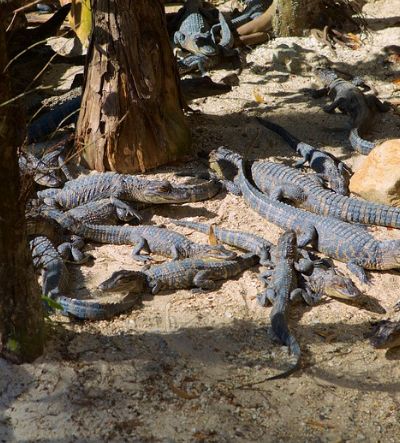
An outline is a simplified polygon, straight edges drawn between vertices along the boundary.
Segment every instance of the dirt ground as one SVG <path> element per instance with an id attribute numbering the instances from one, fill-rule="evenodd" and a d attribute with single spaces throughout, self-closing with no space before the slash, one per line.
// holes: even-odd
<path id="1" fill-rule="evenodd" d="M 234 279 L 219 283 L 217 291 L 195 295 L 185 290 L 145 297 L 133 310 L 109 321 L 77 323 L 55 314 L 47 325 L 46 353 L 34 363 L 15 366 L 0 359 L 0 442 L 158 442 L 163 443 L 310 442 L 400 442 L 400 350 L 375 350 L 369 343 L 373 322 L 396 315 L 390 310 L 399 299 L 400 276 L 398 272 L 369 272 L 371 285 L 362 285 L 353 278 L 365 294 L 360 301 L 349 303 L 325 297 L 313 308 L 300 303 L 293 307 L 290 326 L 301 347 L 303 359 L 301 369 L 287 379 L 264 381 L 268 377 L 286 369 L 291 360 L 287 350 L 271 340 L 268 334 L 270 308 L 261 308 L 255 299 L 262 286 L 257 277 L 260 268 L 254 267 Z M 355 170 L 361 161 L 360 156 L 349 150 L 346 135 L 349 119 L 341 114 L 327 115 L 320 108 L 325 99 L 314 100 L 298 90 L 317 84 L 312 74 L 306 70 L 295 75 L 271 61 L 274 50 L 279 44 L 297 42 L 307 53 L 326 57 L 338 68 L 360 76 L 375 88 L 382 100 L 396 101 L 399 87 L 393 81 L 400 76 L 398 63 L 385 63 L 384 45 L 400 44 L 400 0 L 383 0 L 367 4 L 363 9 L 373 31 L 357 51 L 338 47 L 336 58 L 312 37 L 274 40 L 253 50 L 247 57 L 248 66 L 240 76 L 240 84 L 230 93 L 219 97 L 199 100 L 192 104 L 202 114 L 189 116 L 194 138 L 193 154 L 202 149 L 209 150 L 224 145 L 242 153 L 259 129 L 261 135 L 249 154 L 252 159 L 264 158 L 291 164 L 298 160 L 279 137 L 259 126 L 253 116 L 264 116 L 282 125 L 299 138 L 315 146 L 329 150 Z M 257 233 L 276 243 L 280 230 L 247 208 L 240 197 L 222 192 L 210 201 L 171 207 L 160 207 L 142 212 L 146 222 L 161 224 L 185 234 L 195 241 L 207 242 L 207 237 L 187 229 L 178 229 L 167 218 L 192 219 Z M 86 248 L 96 257 L 91 265 L 71 268 L 71 294 L 77 297 L 102 297 L 96 286 L 117 269 L 141 269 L 131 258 L 129 247 L 101 245 L 90 242 Z M 400 136 L 400 117 L 392 111 L 379 116 L 368 140 L 379 141 Z M 173 176 L 177 170 L 198 169 L 200 164 L 195 160 L 186 164 L 162 167 L 148 176 L 180 181 Z M 378 227 L 372 234 L 381 239 L 399 239 L 400 231 Z M 220 80 L 230 69 L 211 72 L 213 79 Z M 262 105 L 254 99 L 254 91 L 266 101 Z M 348 274 L 342 262 L 336 265 Z"/>

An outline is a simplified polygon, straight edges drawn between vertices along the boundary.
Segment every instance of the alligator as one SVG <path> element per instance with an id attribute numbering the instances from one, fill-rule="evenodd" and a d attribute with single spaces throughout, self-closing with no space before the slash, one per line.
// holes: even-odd
<path id="1" fill-rule="evenodd" d="M 230 58 L 234 57 L 238 61 L 240 65 L 242 64 L 241 55 L 237 48 L 233 48 L 234 42 L 234 37 L 223 14 L 220 11 L 219 18 L 222 30 L 221 34 L 221 38 L 218 43 L 215 40 L 216 53 L 212 55 L 208 55 L 200 53 L 192 54 L 178 61 L 178 68 L 180 75 L 183 75 L 198 69 L 204 77 L 206 70 L 212 69 L 219 65 L 223 58 Z"/>
<path id="2" fill-rule="evenodd" d="M 149 256 L 139 254 L 143 250 L 147 252 L 165 256 L 177 260 L 182 258 L 197 257 L 221 259 L 231 259 L 235 258 L 237 254 L 233 251 L 228 250 L 221 245 L 200 245 L 193 242 L 181 234 L 173 231 L 155 226 L 133 226 L 97 225 L 90 222 L 91 214 L 83 210 L 83 215 L 74 217 L 71 213 L 79 214 L 78 208 L 66 212 L 62 212 L 56 209 L 48 209 L 46 215 L 51 217 L 59 223 L 62 228 L 68 229 L 72 232 L 85 238 L 102 243 L 122 245 L 134 245 L 132 256 L 135 260 L 143 261 L 152 260 Z"/>
<path id="3" fill-rule="evenodd" d="M 33 180 L 40 185 L 50 187 L 58 187 L 62 185 L 62 180 L 57 176 L 56 171 L 52 170 L 39 159 L 29 152 L 24 150 L 20 152 L 18 157 L 19 167 L 20 172 L 21 176 L 33 175 Z"/>
<path id="4" fill-rule="evenodd" d="M 361 138 L 366 132 L 371 129 L 374 111 L 385 112 L 389 110 L 390 106 L 388 102 L 383 103 L 374 95 L 365 95 L 357 86 L 350 82 L 342 79 L 334 71 L 324 68 L 315 68 L 314 73 L 318 79 L 322 82 L 326 89 L 327 93 L 333 100 L 331 104 L 323 107 L 324 112 L 333 113 L 337 107 L 342 112 L 351 116 L 352 120 L 352 125 L 349 137 L 349 141 L 352 148 L 361 154 L 368 155 L 376 145 Z"/>
<path id="5" fill-rule="evenodd" d="M 349 178 L 351 172 L 347 166 L 333 155 L 326 151 L 315 148 L 308 144 L 301 141 L 289 133 L 281 126 L 256 116 L 256 120 L 264 126 L 281 136 L 291 149 L 295 151 L 304 158 L 295 164 L 295 168 L 302 167 L 307 161 L 309 165 L 323 181 L 327 182 L 332 190 L 341 195 L 349 195 Z"/>
<path id="6" fill-rule="evenodd" d="M 169 221 L 176 225 L 186 227 L 210 235 L 214 235 L 216 239 L 224 243 L 255 254 L 259 257 L 260 264 L 264 266 L 271 266 L 270 254 L 270 250 L 275 247 L 272 243 L 260 236 L 251 233 L 239 231 L 229 230 L 208 225 L 209 224 L 195 222 L 174 220 L 170 219 Z"/>
<path id="7" fill-rule="evenodd" d="M 211 153 L 216 162 L 220 159 L 232 162 L 238 169 L 238 175 L 236 181 L 247 205 L 269 221 L 284 229 L 294 229 L 298 235 L 298 244 L 300 248 L 310 244 L 317 250 L 330 257 L 346 263 L 347 268 L 352 272 L 364 283 L 368 282 L 364 269 L 373 270 L 384 270 L 400 268 L 400 240 L 379 241 L 359 226 L 347 223 L 332 217 L 313 214 L 272 199 L 267 196 L 253 186 L 246 177 L 243 159 L 240 155 L 222 147 Z"/>
<path id="8" fill-rule="evenodd" d="M 299 280 L 299 286 L 307 292 L 309 298 L 304 298 L 310 305 L 317 301 L 324 295 L 335 298 L 338 298 L 348 300 L 353 300 L 362 295 L 362 293 L 353 282 L 353 281 L 342 273 L 335 267 L 327 267 L 321 264 L 314 264 L 311 274 L 301 273 Z"/>
<path id="9" fill-rule="evenodd" d="M 210 27 L 207 21 L 206 16 L 210 17 L 210 15 L 202 6 L 202 0 L 187 0 L 184 7 L 179 10 L 177 16 L 174 21 L 179 23 L 179 28 L 174 34 L 174 44 L 194 54 L 200 54 L 208 56 L 216 55 L 218 51 L 211 37 Z"/>
<path id="10" fill-rule="evenodd" d="M 118 302 L 109 303 L 75 299 L 65 296 L 69 285 L 69 273 L 63 259 L 57 250 L 48 238 L 39 236 L 30 241 L 30 246 L 32 253 L 34 266 L 38 268 L 42 268 L 42 278 L 43 282 L 42 287 L 43 294 L 62 306 L 62 310 L 56 310 L 59 314 L 71 317 L 89 320 L 98 320 L 109 319 L 133 307 L 137 300 L 134 298 L 126 298 Z M 46 311 L 51 311 L 50 307 L 46 306 Z"/>
<path id="11" fill-rule="evenodd" d="M 87 262 L 92 257 L 90 254 L 82 253 L 80 250 L 84 244 L 83 239 L 79 236 L 70 234 L 66 229 L 60 227 L 60 225 L 54 220 L 39 213 L 35 214 L 29 212 L 26 213 L 27 233 L 30 238 L 34 238 L 39 236 L 48 238 L 51 243 L 57 247 L 57 251 L 61 256 L 63 260 L 79 264 Z"/>
<path id="12" fill-rule="evenodd" d="M 264 279 L 267 275 L 269 278 L 265 280 L 267 287 L 259 297 L 258 300 L 261 305 L 265 306 L 269 300 L 273 307 L 270 313 L 271 325 L 271 333 L 278 341 L 288 347 L 297 360 L 290 367 L 284 372 L 268 378 L 269 380 L 287 377 L 301 367 L 301 352 L 300 347 L 297 341 L 290 332 L 287 323 L 289 315 L 290 302 L 303 295 L 304 291 L 297 286 L 297 275 L 295 266 L 298 261 L 297 239 L 295 231 L 289 230 L 281 234 L 279 238 L 274 252 L 275 258 L 275 269 L 264 272 Z"/>
<path id="13" fill-rule="evenodd" d="M 317 301 L 324 295 L 351 300 L 361 295 L 360 291 L 355 285 L 349 277 L 347 277 L 336 268 L 326 266 L 321 263 L 317 263 L 313 260 L 312 265 L 312 272 L 300 273 L 299 278 L 299 283 L 309 296 L 305 299 L 309 305 Z M 240 249 L 257 254 L 260 260 L 260 265 L 269 267 L 274 265 L 274 255 L 275 245 L 264 238 L 255 234 L 247 232 L 231 230 L 220 228 L 203 223 L 169 219 L 174 224 L 189 228 L 210 235 L 214 235 L 217 240 Z M 299 249 L 299 255 L 311 261 L 305 250 Z"/>
<path id="14" fill-rule="evenodd" d="M 68 124 L 75 123 L 78 117 L 82 99 L 81 92 L 81 88 L 77 88 L 76 93 L 80 95 L 66 101 L 29 124 L 27 129 L 28 135 L 27 143 L 29 144 L 37 141 L 53 133 L 60 128 Z M 226 93 L 232 90 L 231 86 L 220 83 L 213 82 L 209 76 L 202 76 L 204 77 L 186 78 L 180 81 L 183 94 L 187 102 L 200 98 L 218 95 Z"/>
<path id="15" fill-rule="evenodd" d="M 101 283 L 98 288 L 102 291 L 107 292 L 122 292 L 126 291 L 136 293 L 149 293 L 156 295 L 160 290 L 177 289 L 185 289 L 194 288 L 191 292 L 203 292 L 215 289 L 215 280 L 226 279 L 235 276 L 245 270 L 259 263 L 258 256 L 252 253 L 249 253 L 238 257 L 234 260 L 204 260 L 196 258 L 190 258 L 166 263 L 159 265 L 140 271 L 121 270 L 113 273 L 110 278 Z"/>
<path id="16" fill-rule="evenodd" d="M 135 209 L 128 205 L 124 208 L 120 208 L 114 204 L 114 198 L 107 198 L 96 201 L 92 201 L 68 210 L 67 212 L 62 212 L 55 207 L 46 205 L 42 205 L 39 210 L 41 216 L 55 220 L 65 218 L 64 225 L 65 230 L 70 228 L 68 221 L 69 220 L 78 226 L 85 223 L 112 225 L 121 222 L 130 222 L 135 217 L 142 222 L 142 218 Z"/>
<path id="17" fill-rule="evenodd" d="M 400 322 L 398 321 L 396 322 L 388 320 L 383 320 L 378 323 L 377 328 L 374 334 L 371 338 L 370 341 L 373 346 L 378 349 L 387 349 L 395 347 L 400 346 Z"/>
<path id="18" fill-rule="evenodd" d="M 317 214 L 332 216 L 350 222 L 400 228 L 400 208 L 341 195 L 325 188 L 315 181 L 310 174 L 304 174 L 290 167 L 281 164 L 265 161 L 252 163 L 251 172 L 255 185 L 263 192 L 268 194 L 271 198 L 292 200 L 297 206 Z"/>
<path id="19" fill-rule="evenodd" d="M 70 209 L 90 201 L 100 200 L 106 198 L 113 197 L 114 204 L 122 208 L 126 206 L 122 200 L 133 201 L 156 204 L 175 203 L 183 203 L 195 201 L 199 201 L 203 197 L 208 198 L 209 193 L 204 193 L 204 185 L 194 186 L 174 185 L 166 180 L 159 181 L 155 180 L 149 180 L 136 176 L 125 174 L 120 174 L 113 172 L 107 172 L 82 176 L 78 178 L 67 182 L 62 189 L 58 190 L 51 189 L 37 192 L 38 199 L 43 201 L 48 205 L 53 206 L 58 205 L 66 209 Z M 212 189 L 216 189 L 215 195 L 221 188 L 216 183 L 212 183 Z M 209 187 L 205 188 L 209 191 Z"/>

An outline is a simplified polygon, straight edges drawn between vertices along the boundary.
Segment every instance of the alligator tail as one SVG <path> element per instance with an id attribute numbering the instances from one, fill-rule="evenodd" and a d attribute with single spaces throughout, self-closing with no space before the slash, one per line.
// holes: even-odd
<path id="1" fill-rule="evenodd" d="M 256 116 L 256 120 L 261 124 L 270 130 L 276 133 L 283 138 L 284 141 L 288 144 L 290 148 L 296 151 L 298 146 L 300 142 L 300 140 L 295 137 L 288 132 L 281 126 L 264 119 L 257 117 Z"/>
<path id="2" fill-rule="evenodd" d="M 353 149 L 359 153 L 364 155 L 368 155 L 371 151 L 376 145 L 376 144 L 363 139 L 359 136 L 357 128 L 352 128 L 350 132 L 349 139 L 349 141 Z"/>

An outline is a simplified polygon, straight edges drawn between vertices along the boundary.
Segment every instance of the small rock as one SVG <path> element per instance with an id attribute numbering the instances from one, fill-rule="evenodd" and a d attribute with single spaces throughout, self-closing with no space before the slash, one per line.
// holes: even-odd
<path id="1" fill-rule="evenodd" d="M 392 139 L 384 142 L 373 149 L 359 168 L 352 177 L 350 181 L 350 191 L 366 200 L 389 205 L 400 207 L 400 139 Z"/>

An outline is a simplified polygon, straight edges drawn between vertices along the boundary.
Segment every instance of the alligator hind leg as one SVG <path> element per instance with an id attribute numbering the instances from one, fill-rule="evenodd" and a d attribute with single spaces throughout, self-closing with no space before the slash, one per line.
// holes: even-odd
<path id="1" fill-rule="evenodd" d="M 142 255 L 139 253 L 143 250 L 149 253 L 151 252 L 147 241 L 145 238 L 138 235 L 137 238 L 137 242 L 133 249 L 132 254 L 132 258 L 141 262 L 151 261 L 152 259 L 150 256 L 146 255 Z"/>
<path id="2" fill-rule="evenodd" d="M 215 287 L 215 282 L 209 277 L 212 277 L 212 272 L 205 270 L 201 271 L 199 271 L 196 275 L 193 280 L 193 283 L 196 287 L 192 289 L 192 293 L 197 293 L 206 292 L 214 289 Z"/>

